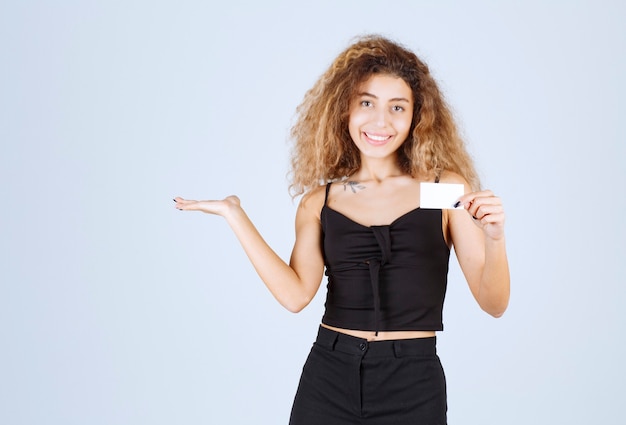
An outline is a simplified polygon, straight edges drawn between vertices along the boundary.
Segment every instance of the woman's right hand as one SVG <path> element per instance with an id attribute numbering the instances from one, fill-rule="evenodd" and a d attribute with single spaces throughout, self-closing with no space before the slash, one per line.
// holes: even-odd
<path id="1" fill-rule="evenodd" d="M 240 199 L 236 196 L 232 195 L 220 200 L 207 200 L 203 201 L 191 200 L 187 200 L 180 197 L 174 198 L 175 206 L 178 209 L 184 211 L 200 211 L 205 213 L 223 216 L 227 215 L 229 211 L 231 211 L 235 208 L 240 208 Z"/>

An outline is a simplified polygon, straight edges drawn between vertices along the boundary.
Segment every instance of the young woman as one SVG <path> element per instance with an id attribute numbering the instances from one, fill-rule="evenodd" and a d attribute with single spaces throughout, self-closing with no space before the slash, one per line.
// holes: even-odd
<path id="1" fill-rule="evenodd" d="M 405 47 L 382 37 L 370 36 L 360 39 L 341 53 L 308 93 L 298 109 L 298 119 L 291 133 L 295 143 L 292 158 L 292 187 L 296 195 L 303 195 L 296 216 L 296 239 L 289 265 L 276 255 L 259 234 L 234 195 L 214 202 L 175 199 L 177 209 L 200 211 L 225 217 L 262 280 L 281 305 L 295 313 L 309 304 L 319 288 L 324 272 L 328 277 L 325 311 L 317 339 L 305 364 L 291 414 L 291 424 L 446 424 L 446 381 L 436 352 L 435 331 L 442 331 L 442 310 L 446 287 L 449 255 L 452 246 L 474 297 L 482 309 L 496 318 L 503 314 L 509 301 L 509 276 L 504 237 L 504 214 L 501 200 L 489 191 L 480 191 L 478 178 L 448 109 L 427 66 Z M 466 193 L 457 200 L 463 209 L 420 209 L 420 182 L 464 184 Z"/>

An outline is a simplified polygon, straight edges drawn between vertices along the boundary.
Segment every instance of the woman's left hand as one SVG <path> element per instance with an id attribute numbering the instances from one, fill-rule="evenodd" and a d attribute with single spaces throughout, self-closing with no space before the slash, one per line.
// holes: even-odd
<path id="1" fill-rule="evenodd" d="M 505 215 L 501 199 L 493 194 L 489 189 L 484 191 L 474 192 L 468 193 L 461 197 L 459 201 L 472 217 L 475 224 L 483 230 L 486 236 L 492 239 L 497 240 L 504 237 L 504 229 Z"/>

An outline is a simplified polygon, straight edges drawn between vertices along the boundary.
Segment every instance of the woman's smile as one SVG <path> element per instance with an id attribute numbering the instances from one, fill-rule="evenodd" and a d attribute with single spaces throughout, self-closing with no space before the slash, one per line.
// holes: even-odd
<path id="1" fill-rule="evenodd" d="M 376 133 L 363 132 L 363 134 L 370 144 L 378 145 L 382 145 L 384 144 L 391 139 L 392 135 L 384 135 L 374 134 Z"/>

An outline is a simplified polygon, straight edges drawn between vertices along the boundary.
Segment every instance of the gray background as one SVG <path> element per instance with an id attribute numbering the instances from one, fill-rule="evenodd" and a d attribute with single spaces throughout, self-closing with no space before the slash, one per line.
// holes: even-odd
<path id="1" fill-rule="evenodd" d="M 293 242 L 293 218 L 297 204 L 287 195 L 288 131 L 304 93 L 355 35 L 376 32 L 395 38 L 420 54 L 428 63 L 455 111 L 486 186 L 502 196 L 508 213 L 507 232 L 513 287 L 510 309 L 498 321 L 479 311 L 453 260 L 445 317 L 446 330 L 439 335 L 439 350 L 448 378 L 450 424 L 622 424 L 625 374 L 624 324 L 624 206 L 626 113 L 626 8 L 620 1 L 419 1 L 215 2 L 197 1 L 3 1 L 0 5 L 0 259 L 0 424 L 107 424 L 286 423 L 299 374 L 323 311 L 323 290 L 306 310 L 296 316 L 279 307 L 260 281 L 222 218 L 175 211 L 171 197 L 220 198 L 234 192 L 275 251 L 287 259 Z"/>

